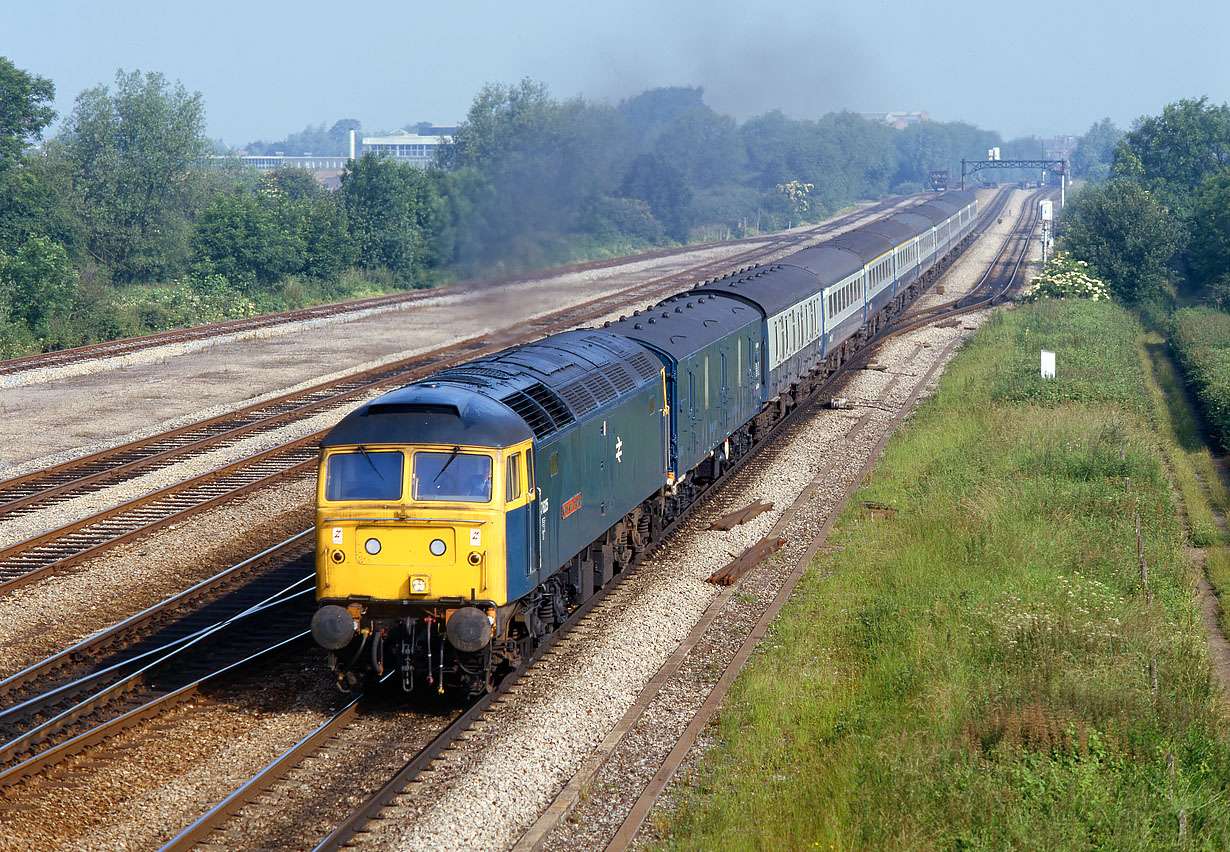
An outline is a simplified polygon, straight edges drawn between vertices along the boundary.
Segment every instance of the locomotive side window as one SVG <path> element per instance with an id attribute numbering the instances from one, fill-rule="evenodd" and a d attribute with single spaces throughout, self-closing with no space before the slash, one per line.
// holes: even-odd
<path id="1" fill-rule="evenodd" d="M 487 455 L 454 452 L 416 452 L 413 457 L 412 480 L 412 499 L 420 501 L 452 501 L 485 503 L 491 501 L 492 481 L 492 460 Z"/>
<path id="2" fill-rule="evenodd" d="M 511 502 L 517 499 L 521 495 L 520 478 L 520 453 L 514 453 L 507 458 L 506 479 L 506 501 Z"/>
<path id="3" fill-rule="evenodd" d="M 549 460 L 549 474 L 552 478 L 557 475 L 559 470 L 558 453 L 552 453 Z"/>
<path id="4" fill-rule="evenodd" d="M 404 456 L 399 452 L 384 451 L 380 452 L 364 451 L 335 453 L 328 457 L 326 473 L 325 499 L 332 501 L 355 500 L 391 501 L 400 500 L 402 494 L 403 468 Z"/>

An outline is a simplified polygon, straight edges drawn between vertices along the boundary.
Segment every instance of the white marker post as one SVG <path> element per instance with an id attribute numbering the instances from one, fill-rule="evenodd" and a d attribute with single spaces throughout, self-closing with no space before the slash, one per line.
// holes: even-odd
<path id="1" fill-rule="evenodd" d="M 1056 359 L 1055 352 L 1047 350 L 1041 350 L 1041 378 L 1055 378 L 1056 370 Z"/>

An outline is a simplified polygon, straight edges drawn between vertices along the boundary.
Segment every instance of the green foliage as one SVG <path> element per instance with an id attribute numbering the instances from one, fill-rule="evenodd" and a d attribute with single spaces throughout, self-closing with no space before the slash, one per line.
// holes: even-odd
<path id="1" fill-rule="evenodd" d="M 1081 298 L 1096 301 L 1111 298 L 1106 283 L 1091 275 L 1087 262 L 1074 259 L 1072 255 L 1058 252 L 1047 263 L 1040 274 L 1031 280 L 1029 287 L 1024 293 L 1025 301 L 1032 302 L 1045 299 Z"/>
<path id="2" fill-rule="evenodd" d="M 200 92 L 190 94 L 179 84 L 172 86 L 161 73 L 120 72 L 116 74 L 114 93 L 104 85 L 81 92 L 68 122 L 68 130 L 55 142 L 73 170 L 80 215 L 85 225 L 87 252 L 122 282 L 147 281 L 170 275 L 183 268 L 189 252 L 189 218 L 209 143 L 204 134 L 204 110 Z"/>
<path id="3" fill-rule="evenodd" d="M 26 239 L 35 235 L 46 235 L 65 247 L 74 261 L 82 262 L 84 253 L 85 229 L 77 210 L 78 195 L 74 183 L 73 168 L 60 149 L 53 147 L 51 151 L 29 154 L 18 167 L 0 173 L 0 249 L 12 252 Z"/>
<path id="4" fill-rule="evenodd" d="M 957 355 L 934 396 L 895 437 L 830 538 L 834 547 L 815 561 L 731 690 L 715 727 L 717 746 L 679 787 L 656 849 L 824 849 L 963 850 L 1218 849 L 1230 846 L 1230 749 L 1220 692 L 1215 690 L 1166 467 L 1151 424 L 1135 341 L 1142 329 L 1113 303 L 1048 302 L 1000 315 Z M 1069 401 L 997 399 L 989 379 L 1027 364 L 1036 372 L 1036 348 L 1019 349 L 1027 325 L 1042 344 L 1071 345 L 1069 361 L 1099 365 L 1071 381 Z M 1136 558 L 1135 517 L 1140 518 L 1151 595 L 1142 592 Z M 893 505 L 895 517 L 872 521 L 859 508 L 863 500 Z M 1100 385 L 1120 375 L 1130 376 L 1121 396 L 1105 397 Z"/>
<path id="5" fill-rule="evenodd" d="M 24 242 L 12 257 L 0 251 L 0 317 L 10 323 L 23 325 L 35 336 L 45 338 L 49 336 L 50 324 L 55 320 L 67 316 L 71 311 L 77 288 L 77 273 L 70 263 L 64 248 L 45 236 L 32 236 Z"/>
<path id="6" fill-rule="evenodd" d="M 627 129 L 617 109 L 580 100 L 555 101 L 543 85 L 526 79 L 516 86 L 488 85 L 480 92 L 451 144 L 439 156 L 445 170 L 469 173 L 477 179 L 460 182 L 475 193 L 451 207 L 453 212 L 466 218 L 454 220 L 456 260 L 467 270 L 495 265 L 503 269 L 532 268 L 560 255 L 560 243 L 575 227 L 593 197 L 612 194 L 625 170 L 628 156 Z"/>
<path id="7" fill-rule="evenodd" d="M 1185 99 L 1166 105 L 1160 116 L 1146 116 L 1125 136 L 1116 150 L 1114 176 L 1139 180 L 1167 205 L 1185 212 L 1187 198 L 1208 176 L 1230 167 L 1230 105 L 1211 106 L 1206 96 L 1199 99 Z"/>
<path id="8" fill-rule="evenodd" d="M 1173 280 L 1169 266 L 1183 240 L 1182 228 L 1172 215 L 1154 196 L 1133 180 L 1115 179 L 1103 184 L 1086 186 L 1064 209 L 1060 223 L 1062 244 L 1075 256 L 1088 262 L 1099 277 L 1107 282 L 1115 299 L 1132 304 L 1158 299 L 1166 295 Z"/>
<path id="9" fill-rule="evenodd" d="M 962 122 L 920 122 L 902 129 L 894 138 L 898 154 L 898 168 L 892 182 L 898 192 L 903 185 L 909 184 L 919 187 L 930 187 L 930 171 L 934 169 L 947 169 L 951 177 L 960 177 L 960 159 L 983 159 L 990 148 L 1002 145 L 999 135 Z"/>
<path id="10" fill-rule="evenodd" d="M 50 104 L 55 98 L 55 87 L 51 81 L 19 69 L 8 58 L 0 56 L 0 174 L 20 161 L 24 147 L 32 140 L 38 139 L 43 131 L 54 119 L 56 115 Z"/>
<path id="11" fill-rule="evenodd" d="M 647 245 L 659 243 L 663 238 L 663 227 L 648 203 L 636 198 L 615 198 L 599 197 L 590 201 L 580 221 L 581 231 L 601 241 L 608 241 L 631 237 Z"/>
<path id="12" fill-rule="evenodd" d="M 739 136 L 737 124 L 732 117 L 720 115 L 707 106 L 690 109 L 662 130 L 655 141 L 653 151 L 660 159 L 682 172 L 690 185 L 700 190 L 737 182 L 745 169 L 747 152 Z"/>
<path id="13" fill-rule="evenodd" d="M 656 154 L 641 154 L 634 159 L 620 187 L 621 194 L 630 199 L 637 199 L 646 202 L 653 216 L 673 239 L 681 242 L 686 240 L 689 221 L 689 211 L 693 194 L 683 173 L 664 157 Z"/>
<path id="14" fill-rule="evenodd" d="M 309 125 L 302 131 L 288 135 L 285 139 L 271 142 L 255 141 L 243 146 L 248 153 L 254 155 L 273 155 L 280 152 L 289 156 L 299 156 L 310 154 L 321 156 L 334 156 L 347 155 L 349 151 L 349 131 L 354 130 L 357 136 L 361 136 L 361 123 L 355 119 L 343 119 L 336 121 L 327 131 L 324 122 L 317 126 Z"/>
<path id="15" fill-rule="evenodd" d="M 1074 177 L 1100 182 L 1105 180 L 1109 177 L 1115 154 L 1115 149 L 1124 134 L 1108 116 L 1099 122 L 1095 122 L 1079 140 L 1076 149 L 1071 156 L 1071 170 Z"/>
<path id="16" fill-rule="evenodd" d="M 1226 283 L 1230 281 L 1230 170 L 1222 170 L 1206 177 L 1194 194 L 1192 202 L 1192 213 L 1189 227 L 1191 236 L 1185 255 L 1195 283 L 1219 301 L 1225 298 L 1221 294 Z"/>
<path id="17" fill-rule="evenodd" d="M 660 134 L 689 111 L 704 108 L 703 87 L 667 87 L 651 89 L 623 101 L 618 108 L 634 140 L 642 150 L 651 149 Z"/>
<path id="18" fill-rule="evenodd" d="M 1191 308 L 1178 311 L 1172 319 L 1170 340 L 1184 374 L 1211 426 L 1220 439 L 1222 446 L 1230 451 L 1230 314 L 1206 308 Z"/>
<path id="19" fill-rule="evenodd" d="M 444 209 L 431 177 L 409 164 L 367 153 L 356 162 L 350 162 L 343 173 L 340 192 L 341 200 L 354 240 L 358 263 L 368 269 L 384 267 L 394 272 L 406 283 L 413 283 L 423 270 L 437 261 L 431 236 Z"/>
<path id="20" fill-rule="evenodd" d="M 216 273 L 252 292 L 264 290 L 286 277 L 301 275 L 333 282 L 357 260 L 357 243 L 351 236 L 341 198 L 323 191 L 308 172 L 285 167 L 263 175 L 254 191 L 241 185 L 216 196 L 212 204 L 198 215 L 193 234 L 194 261 L 202 273 Z"/>
<path id="21" fill-rule="evenodd" d="M 304 264 L 305 247 L 303 236 L 280 212 L 279 205 L 239 188 L 232 194 L 218 196 L 213 203 L 198 215 L 193 234 L 193 251 L 197 263 L 235 283 L 249 282 L 266 286 L 285 276 L 301 271 Z"/>

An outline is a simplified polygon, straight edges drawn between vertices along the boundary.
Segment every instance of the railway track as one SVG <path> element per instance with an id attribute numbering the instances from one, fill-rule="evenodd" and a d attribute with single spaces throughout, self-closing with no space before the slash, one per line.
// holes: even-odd
<path id="1" fill-rule="evenodd" d="M 314 604 L 314 578 L 310 572 L 221 620 L 198 627 L 143 651 L 139 643 L 124 657 L 0 711 L 0 767 L 0 787 L 10 786 L 47 770 L 68 758 L 199 696 L 202 688 L 297 645 L 306 647 L 311 643 L 305 626 Z M 269 578 L 250 587 L 247 595 L 259 597 L 270 585 Z"/>
<path id="2" fill-rule="evenodd" d="M 750 265 L 815 242 L 834 230 L 852 226 L 849 219 L 803 232 L 777 237 L 742 253 L 700 265 L 545 315 L 522 327 L 486 338 L 475 338 L 388 365 L 246 407 L 236 411 L 0 483 L 0 522 L 107 488 L 202 455 L 235 446 L 313 416 L 351 408 L 368 393 L 403 384 L 453 364 L 593 320 L 625 306 L 660 299 L 700 280 L 728 272 L 732 266 Z M 236 460 L 190 479 L 126 501 L 114 507 L 0 548 L 0 595 L 58 573 L 121 544 L 278 481 L 309 474 L 314 466 L 316 444 L 327 429 L 316 430 L 291 442 Z M 897 200 L 862 210 L 854 220 L 877 216 Z"/>

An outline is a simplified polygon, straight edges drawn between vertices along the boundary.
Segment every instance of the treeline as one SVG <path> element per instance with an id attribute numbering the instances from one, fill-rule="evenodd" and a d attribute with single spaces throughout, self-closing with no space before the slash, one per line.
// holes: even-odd
<path id="1" fill-rule="evenodd" d="M 426 171 L 369 155 L 346 165 L 338 192 L 324 191 L 308 173 L 291 169 L 262 174 L 215 154 L 206 136 L 203 98 L 157 73 L 118 72 L 113 84 L 83 91 L 57 134 L 38 148 L 29 147 L 52 123 L 53 83 L 0 60 L 0 355 L 6 356 L 397 288 L 425 286 L 453 278 L 515 271 L 677 242 L 773 230 L 819 219 L 856 200 L 927 189 L 929 170 L 943 167 L 958 175 L 960 158 L 983 158 L 988 147 L 1000 146 L 1005 157 L 1039 156 L 1038 140 L 1004 143 L 997 134 L 958 123 L 921 123 L 899 131 L 846 112 L 800 122 L 775 111 L 740 124 L 706 106 L 701 88 L 657 88 L 613 106 L 579 99 L 558 100 L 534 82 L 484 87 L 437 164 Z M 343 119 L 326 132 L 322 125 L 287 139 L 298 145 L 337 144 L 358 122 Z"/>
<path id="2" fill-rule="evenodd" d="M 1115 298 L 1165 315 L 1177 301 L 1203 301 L 1223 307 L 1230 306 L 1230 105 L 1211 105 L 1206 98 L 1181 100 L 1166 106 L 1160 115 L 1143 117 L 1125 134 L 1116 134 L 1109 120 L 1093 126 L 1076 152 L 1078 157 L 1088 141 L 1090 167 L 1088 176 L 1105 178 L 1086 187 L 1071 200 L 1060 221 L 1062 243 L 1107 281 Z"/>

